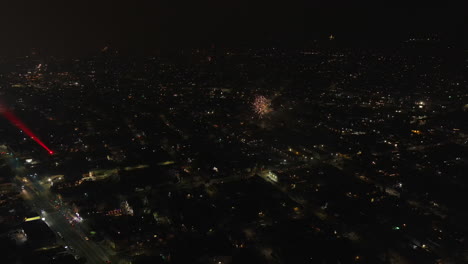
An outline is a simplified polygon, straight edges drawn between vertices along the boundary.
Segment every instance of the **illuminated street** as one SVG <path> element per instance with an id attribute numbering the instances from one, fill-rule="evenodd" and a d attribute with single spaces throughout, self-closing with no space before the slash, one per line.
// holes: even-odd
<path id="1" fill-rule="evenodd" d="M 36 181 L 35 182 L 27 184 L 23 194 L 28 202 L 33 205 L 37 212 L 41 214 L 47 224 L 54 232 L 59 233 L 63 236 L 61 243 L 65 246 L 73 248 L 72 254 L 84 257 L 87 261 L 87 263 L 102 263 L 110 259 L 107 253 L 98 245 L 94 242 L 85 240 L 86 235 L 78 228 L 79 222 L 74 228 L 66 218 L 65 210 L 62 207 L 57 209 L 51 201 L 54 199 L 46 187 L 45 187 Z M 44 213 L 40 213 L 43 209 Z"/>

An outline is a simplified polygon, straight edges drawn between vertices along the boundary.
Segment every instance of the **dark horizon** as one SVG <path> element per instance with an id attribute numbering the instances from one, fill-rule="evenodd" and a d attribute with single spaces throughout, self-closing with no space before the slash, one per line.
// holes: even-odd
<path id="1" fill-rule="evenodd" d="M 437 36 L 450 45 L 466 48 L 467 25 L 462 6 L 445 4 L 440 6 L 416 6 L 394 7 L 387 5 L 377 6 L 369 3 L 336 5 L 320 2 L 312 3 L 300 3 L 280 5 L 263 1 L 252 4 L 245 1 L 234 3 L 222 3 L 214 1 L 203 1 L 182 6 L 163 1 L 136 3 L 119 1 L 81 2 L 72 4 L 55 1 L 47 4 L 23 1 L 0 8 L 0 19 L 3 36 L 0 46 L 0 56 L 15 56 L 28 54 L 34 48 L 46 55 L 75 56 L 91 53 L 108 46 L 132 53 L 151 54 L 156 48 L 173 47 L 209 47 L 214 45 L 221 47 L 268 47 L 275 46 L 298 47 L 307 47 L 316 40 L 321 41 L 333 34 L 341 45 L 355 47 L 394 47 L 408 38 Z"/>

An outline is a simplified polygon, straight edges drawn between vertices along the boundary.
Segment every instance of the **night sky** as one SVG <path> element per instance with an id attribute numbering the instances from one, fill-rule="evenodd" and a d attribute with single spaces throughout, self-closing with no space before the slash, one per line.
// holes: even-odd
<path id="1" fill-rule="evenodd" d="M 448 41 L 466 46 L 467 26 L 465 8 L 461 5 L 452 5 L 443 1 L 436 5 L 426 5 L 398 6 L 393 3 L 383 4 L 369 4 L 368 2 L 341 4 L 331 1 L 244 1 L 209 0 L 191 1 L 160 0 L 150 1 L 48 1 L 14 0 L 0 3 L 0 28 L 2 39 L 0 43 L 0 56 L 24 54 L 35 48 L 46 54 L 76 55 L 97 50 L 105 46 L 115 47 L 122 50 L 148 52 L 158 47 L 201 47 L 214 45 L 231 47 L 248 46 L 304 46 L 316 39 L 325 39 L 331 32 L 341 41 L 350 45 L 375 45 L 380 46 L 391 45 L 412 36 L 435 34 Z"/>

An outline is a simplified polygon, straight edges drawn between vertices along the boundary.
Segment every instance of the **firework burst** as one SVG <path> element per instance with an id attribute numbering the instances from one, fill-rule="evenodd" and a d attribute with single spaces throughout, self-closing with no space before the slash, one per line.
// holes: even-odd
<path id="1" fill-rule="evenodd" d="M 252 105 L 254 112 L 261 118 L 272 111 L 271 106 L 271 100 L 263 96 L 256 96 Z"/>

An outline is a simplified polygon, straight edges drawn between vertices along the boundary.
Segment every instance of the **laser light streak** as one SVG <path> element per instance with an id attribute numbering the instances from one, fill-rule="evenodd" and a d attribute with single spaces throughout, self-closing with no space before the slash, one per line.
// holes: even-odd
<path id="1" fill-rule="evenodd" d="M 0 114 L 1 114 L 12 124 L 21 130 L 43 148 L 51 155 L 55 153 L 45 145 L 28 127 L 11 112 L 7 110 L 4 106 L 0 105 Z"/>

